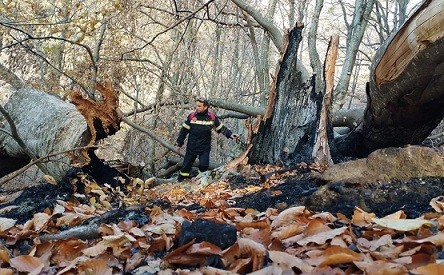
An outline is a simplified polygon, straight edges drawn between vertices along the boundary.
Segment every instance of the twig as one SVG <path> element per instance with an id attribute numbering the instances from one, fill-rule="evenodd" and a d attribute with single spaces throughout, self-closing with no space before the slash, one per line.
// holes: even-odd
<path id="1" fill-rule="evenodd" d="M 69 229 L 58 233 L 52 234 L 46 234 L 39 237 L 40 242 L 44 242 L 52 240 L 59 240 L 71 238 L 81 239 L 82 240 L 95 239 L 100 237 L 100 232 L 99 234 L 98 227 L 100 227 L 96 224 L 91 225 L 81 226 L 80 226 Z"/>

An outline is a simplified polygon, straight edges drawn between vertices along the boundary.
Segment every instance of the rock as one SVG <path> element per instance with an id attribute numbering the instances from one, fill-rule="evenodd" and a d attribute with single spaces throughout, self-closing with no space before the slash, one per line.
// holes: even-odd
<path id="1" fill-rule="evenodd" d="M 209 242 L 218 246 L 223 250 L 229 247 L 235 243 L 237 239 L 237 231 L 235 226 L 227 224 L 217 223 L 213 221 L 202 219 L 196 219 L 194 222 L 184 221 L 182 225 L 182 230 L 178 241 L 178 245 L 180 246 L 189 242 L 194 239 L 196 243 L 202 242 L 204 241 Z"/>
<path id="2" fill-rule="evenodd" d="M 385 148 L 373 152 L 365 159 L 360 159 L 333 165 L 324 172 L 316 175 L 321 179 L 332 182 L 366 183 L 379 182 L 377 181 L 386 182 L 392 180 L 402 180 L 411 178 L 432 177 L 444 177 L 444 160 L 440 154 L 432 148 L 419 146 L 410 146 L 403 148 Z"/>

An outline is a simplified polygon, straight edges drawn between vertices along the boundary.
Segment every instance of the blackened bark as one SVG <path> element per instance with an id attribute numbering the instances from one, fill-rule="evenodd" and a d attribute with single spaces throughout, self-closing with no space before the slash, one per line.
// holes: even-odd
<path id="1" fill-rule="evenodd" d="M 302 27 L 296 27 L 289 33 L 285 51 L 281 60 L 274 86 L 270 94 L 266 113 L 257 132 L 253 133 L 252 142 L 253 146 L 249 158 L 250 163 L 274 163 L 281 162 L 285 165 L 291 165 L 303 161 L 311 161 L 313 158 L 312 154 L 314 145 L 316 140 L 317 129 L 322 104 L 323 94 L 315 91 L 314 76 L 308 83 L 303 83 L 301 74 L 297 69 L 298 58 L 297 54 L 299 45 L 301 38 Z"/>

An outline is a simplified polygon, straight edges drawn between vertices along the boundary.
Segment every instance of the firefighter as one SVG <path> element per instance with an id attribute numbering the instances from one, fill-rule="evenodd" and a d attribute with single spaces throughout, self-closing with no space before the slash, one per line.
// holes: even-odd
<path id="1" fill-rule="evenodd" d="M 197 157 L 199 157 L 199 172 L 203 172 L 208 171 L 211 146 L 211 133 L 212 129 L 228 138 L 238 140 L 240 135 L 235 134 L 221 123 L 214 113 L 208 110 L 209 104 L 207 100 L 203 99 L 196 99 L 195 111 L 191 112 L 183 124 L 176 142 L 176 150 L 179 154 L 186 137 L 188 134 L 188 140 L 183 164 L 178 177 L 179 182 L 191 177 L 190 173 L 194 162 Z"/>

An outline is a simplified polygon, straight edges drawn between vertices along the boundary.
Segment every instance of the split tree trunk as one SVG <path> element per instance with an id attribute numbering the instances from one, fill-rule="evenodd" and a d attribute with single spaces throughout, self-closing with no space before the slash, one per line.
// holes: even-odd
<path id="1" fill-rule="evenodd" d="M 392 35 L 376 54 L 372 67 L 370 81 L 367 86 L 368 103 L 361 123 L 347 135 L 337 138 L 333 150 L 338 153 L 334 158 L 341 156 L 364 157 L 375 150 L 388 147 L 398 147 L 410 144 L 419 144 L 428 136 L 444 117 L 444 2 L 437 0 L 429 0 L 406 22 L 402 28 Z M 253 135 L 253 148 L 250 154 L 250 163 L 283 163 L 287 165 L 302 161 L 312 161 L 312 153 L 315 143 L 315 138 L 318 133 L 320 108 L 323 92 L 313 90 L 314 85 L 302 85 L 300 75 L 296 68 L 297 58 L 296 54 L 300 40 L 300 30 L 295 29 L 290 34 L 275 82 L 274 89 L 270 92 L 267 110 L 259 127 Z"/>
<path id="2" fill-rule="evenodd" d="M 302 82 L 301 72 L 297 70 L 298 57 L 297 55 L 299 44 L 302 38 L 301 33 L 303 27 L 295 27 L 288 35 L 283 49 L 284 53 L 281 59 L 279 68 L 269 96 L 267 109 L 261 122 L 258 128 L 253 130 L 252 143 L 253 147 L 248 160 L 252 163 L 272 163 L 281 162 L 286 165 L 291 165 L 303 161 L 311 161 L 313 158 L 313 150 L 316 140 L 323 97 L 323 92 L 315 91 L 314 77 L 307 83 Z"/>

